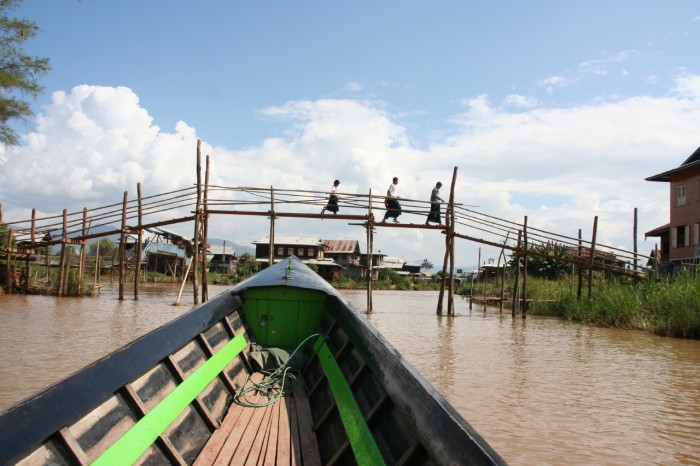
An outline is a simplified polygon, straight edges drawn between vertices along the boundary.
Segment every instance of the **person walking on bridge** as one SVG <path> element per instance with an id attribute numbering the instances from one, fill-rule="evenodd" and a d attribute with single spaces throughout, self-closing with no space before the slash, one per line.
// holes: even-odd
<path id="1" fill-rule="evenodd" d="M 382 223 L 385 223 L 388 218 L 393 218 L 393 223 L 400 223 L 397 218 L 401 215 L 402 211 L 401 206 L 398 200 L 399 198 L 397 189 L 398 181 L 398 177 L 394 177 L 391 184 L 388 189 L 385 200 L 385 204 L 386 210 Z"/>
<path id="2" fill-rule="evenodd" d="M 327 210 L 334 213 L 334 216 L 339 211 L 338 201 L 339 199 L 337 193 L 337 189 L 340 183 L 340 181 L 336 179 L 331 187 L 329 191 L 329 198 L 326 207 L 322 208 L 321 214 L 322 216 L 325 212 Z"/>
<path id="3" fill-rule="evenodd" d="M 442 182 L 437 182 L 435 187 L 432 190 L 430 200 L 431 203 L 430 212 L 425 223 L 427 226 L 431 222 L 437 223 L 442 226 L 441 219 L 441 210 L 440 203 L 445 201 L 439 196 L 439 190 L 442 186 Z"/>

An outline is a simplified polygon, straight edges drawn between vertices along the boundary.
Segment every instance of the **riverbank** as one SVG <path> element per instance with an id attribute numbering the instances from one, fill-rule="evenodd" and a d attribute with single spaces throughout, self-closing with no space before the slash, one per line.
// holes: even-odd
<path id="1" fill-rule="evenodd" d="M 577 281 L 567 278 L 553 281 L 533 278 L 529 278 L 527 285 L 528 313 L 546 316 L 551 316 L 598 326 L 648 331 L 661 336 L 692 339 L 700 339 L 700 279 L 689 276 L 681 276 L 671 279 L 632 281 L 609 280 L 595 275 L 590 300 L 586 288 L 582 289 L 582 299 L 577 299 Z M 473 292 L 476 296 L 500 296 L 500 281 L 475 284 Z"/>

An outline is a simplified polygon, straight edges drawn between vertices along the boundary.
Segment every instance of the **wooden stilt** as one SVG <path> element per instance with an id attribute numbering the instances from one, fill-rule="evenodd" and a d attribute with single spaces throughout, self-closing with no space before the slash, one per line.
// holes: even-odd
<path id="1" fill-rule="evenodd" d="M 372 297 L 373 289 L 373 239 L 374 217 L 372 211 L 372 192 L 370 188 L 369 192 L 368 213 L 368 219 L 366 224 L 367 246 L 367 301 L 366 312 L 371 314 L 373 307 Z"/>
<path id="2" fill-rule="evenodd" d="M 135 254 L 134 267 L 135 272 L 134 279 L 134 300 L 139 300 L 139 278 L 141 266 L 142 247 L 143 237 L 142 199 L 141 184 L 139 181 L 137 185 L 138 213 L 138 236 Z"/>
<path id="3" fill-rule="evenodd" d="M 194 226 L 193 254 L 191 260 L 194 264 L 193 271 L 193 300 L 194 304 L 199 304 L 199 292 L 198 275 L 197 271 L 199 259 L 200 230 L 201 210 L 201 157 L 201 140 L 197 140 L 197 156 L 196 165 L 197 187 L 196 210 Z"/>
<path id="4" fill-rule="evenodd" d="M 78 275 L 78 296 L 83 294 L 84 279 L 85 259 L 86 252 L 85 249 L 86 242 L 83 240 L 81 243 L 79 256 Z M 87 208 L 85 207 L 83 211 L 82 230 L 82 235 L 84 238 L 87 234 L 87 224 L 88 220 L 87 213 Z"/>
<path id="5" fill-rule="evenodd" d="M 512 317 L 516 317 L 519 306 L 519 302 L 520 296 L 519 286 L 521 263 L 521 247 L 522 231 L 518 231 L 518 238 L 516 250 L 514 254 L 516 259 L 516 267 L 514 283 L 512 297 L 513 295 L 512 304 Z"/>
<path id="6" fill-rule="evenodd" d="M 638 228 L 638 210 L 635 206 L 634 210 L 633 221 L 633 252 L 634 254 L 633 269 L 636 275 L 638 269 L 638 246 L 637 242 Z"/>
<path id="7" fill-rule="evenodd" d="M 595 255 L 596 240 L 597 234 L 598 216 L 594 216 L 594 221 L 592 237 L 590 252 L 590 256 L 588 282 L 588 299 L 590 299 L 592 294 L 593 274 L 593 270 Z"/>
<path id="8" fill-rule="evenodd" d="M 524 260 L 522 292 L 522 310 L 521 314 L 523 319 L 527 318 L 526 317 L 528 305 L 527 296 L 528 258 L 528 246 L 527 225 L 528 217 L 524 216 L 523 236 L 524 256 Z"/>
<path id="9" fill-rule="evenodd" d="M 202 256 L 201 260 L 202 270 L 202 302 L 208 301 L 207 267 L 208 228 L 208 221 L 207 206 L 208 194 L 209 174 L 210 162 L 208 154 L 206 157 L 205 172 L 205 180 L 203 196 L 202 230 Z"/>
<path id="10" fill-rule="evenodd" d="M 269 243 L 268 266 L 272 266 L 274 264 L 275 248 L 275 209 L 274 190 L 272 186 L 270 186 L 270 193 L 271 205 L 269 215 L 270 213 L 270 222 Z"/>
<path id="11" fill-rule="evenodd" d="M 579 261 L 577 266 L 578 270 L 578 277 L 577 296 L 577 300 L 580 301 L 582 296 L 583 276 L 583 269 L 581 266 L 581 260 L 583 251 L 582 238 L 582 231 L 580 228 L 578 231 L 578 247 L 577 254 Z"/>
<path id="12" fill-rule="evenodd" d="M 119 250 L 119 300 L 123 300 L 124 296 L 125 266 L 125 242 L 126 228 L 127 208 L 128 192 L 125 190 L 123 198 L 122 216 L 120 241 Z"/>
<path id="13" fill-rule="evenodd" d="M 65 208 L 63 211 L 63 220 L 61 249 L 60 256 L 58 276 L 58 283 L 57 296 L 63 296 L 64 284 L 65 279 L 64 266 L 66 258 L 66 245 L 65 241 L 67 237 L 67 211 Z"/>
<path id="14" fill-rule="evenodd" d="M 450 284 L 448 296 L 448 315 L 452 316 L 455 314 L 454 307 L 455 275 L 455 260 L 454 237 L 455 228 L 454 193 L 458 167 L 454 167 L 450 191 L 448 210 L 449 208 L 449 215 L 446 215 L 446 222 L 449 222 L 447 231 L 447 235 L 449 239 L 450 271 Z"/>

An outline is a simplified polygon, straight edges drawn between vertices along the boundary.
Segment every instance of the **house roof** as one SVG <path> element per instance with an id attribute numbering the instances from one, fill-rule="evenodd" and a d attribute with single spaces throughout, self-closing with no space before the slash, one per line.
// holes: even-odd
<path id="1" fill-rule="evenodd" d="M 670 230 L 670 223 L 661 226 L 653 229 L 645 233 L 645 237 L 657 237 Z"/>
<path id="2" fill-rule="evenodd" d="M 324 253 L 339 254 L 350 254 L 359 253 L 359 242 L 356 240 L 323 240 L 324 248 Z"/>
<path id="3" fill-rule="evenodd" d="M 655 181 L 670 182 L 671 175 L 682 171 L 692 167 L 700 166 L 700 147 L 697 148 L 680 166 L 674 169 L 649 177 L 644 180 L 649 181 Z"/>
<path id="4" fill-rule="evenodd" d="M 235 255 L 235 249 L 233 246 L 213 245 L 209 245 L 208 250 L 208 254 L 213 255 L 231 255 L 231 256 Z"/>
<path id="5" fill-rule="evenodd" d="M 317 237 L 274 237 L 274 244 L 278 246 L 290 245 L 299 246 L 322 246 L 323 244 L 321 239 Z M 259 240 L 255 241 L 251 244 L 269 244 L 269 235 Z"/>

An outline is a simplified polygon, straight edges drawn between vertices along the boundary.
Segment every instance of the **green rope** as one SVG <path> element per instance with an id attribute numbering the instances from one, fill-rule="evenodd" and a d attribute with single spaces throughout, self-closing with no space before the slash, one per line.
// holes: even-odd
<path id="1" fill-rule="evenodd" d="M 321 336 L 321 334 L 315 333 L 304 339 L 296 348 L 292 353 L 286 363 L 280 366 L 274 372 L 264 371 L 260 371 L 266 376 L 262 381 L 249 383 L 252 375 L 247 375 L 245 383 L 242 389 L 237 392 L 234 396 L 233 402 L 244 407 L 264 407 L 275 403 L 281 398 L 290 394 L 297 379 L 297 375 L 296 370 L 288 366 L 289 361 L 291 361 L 297 352 L 304 348 L 311 339 Z M 251 401 L 247 398 L 250 393 L 260 393 L 269 400 L 267 402 L 257 403 Z"/>

